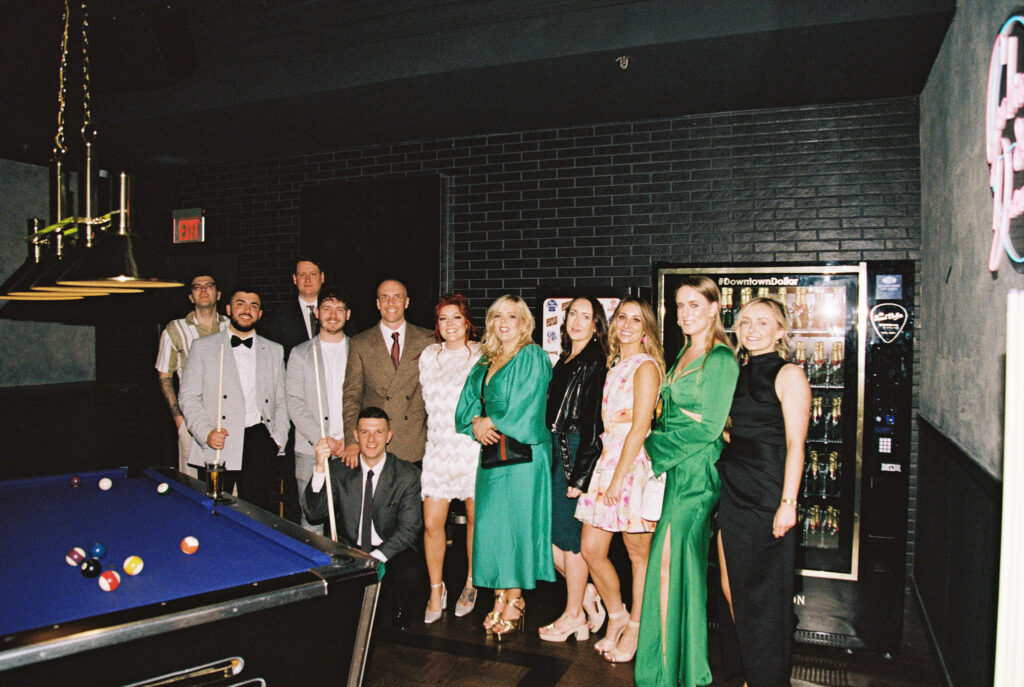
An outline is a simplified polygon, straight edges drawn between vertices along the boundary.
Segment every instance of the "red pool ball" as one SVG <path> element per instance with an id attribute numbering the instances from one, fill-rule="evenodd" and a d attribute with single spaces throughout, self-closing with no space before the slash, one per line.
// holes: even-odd
<path id="1" fill-rule="evenodd" d="M 108 570 L 102 573 L 99 577 L 98 583 L 101 589 L 108 592 L 113 591 L 120 585 L 120 576 L 116 571 Z"/>
<path id="2" fill-rule="evenodd" d="M 69 479 L 69 485 L 72 487 L 77 487 L 81 486 L 82 482 L 82 478 L 77 475 L 72 475 Z"/>

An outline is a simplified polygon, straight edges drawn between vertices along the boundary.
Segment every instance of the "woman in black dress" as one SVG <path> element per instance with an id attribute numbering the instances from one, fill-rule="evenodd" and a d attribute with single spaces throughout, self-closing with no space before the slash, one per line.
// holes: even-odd
<path id="1" fill-rule="evenodd" d="M 788 350 L 788 323 L 784 307 L 768 297 L 751 300 L 736 316 L 736 329 L 740 346 L 749 353 L 749 362 L 741 369 L 732 404 L 730 439 L 716 466 L 723 482 L 719 510 L 718 553 L 724 597 L 728 603 L 733 625 L 722 617 L 722 640 L 727 666 L 741 670 L 749 687 L 790 686 L 793 610 L 792 603 L 798 493 L 803 467 L 811 394 L 803 369 L 784 360 Z"/>
<path id="2" fill-rule="evenodd" d="M 601 417 L 602 396 L 606 373 L 608 324 L 603 308 L 595 298 L 579 297 L 570 301 L 561 330 L 561 352 L 548 387 L 546 422 L 552 433 L 552 542 L 555 568 L 566 579 L 567 597 L 565 611 L 556 621 L 539 629 L 539 637 L 545 641 L 562 642 L 572 633 L 577 640 L 588 640 L 590 632 L 599 630 L 605 619 L 605 611 L 594 586 L 588 583 L 589 569 L 581 554 L 581 522 L 574 517 L 578 498 L 587 489 L 593 470 L 602 451 L 601 435 L 603 428 Z"/>

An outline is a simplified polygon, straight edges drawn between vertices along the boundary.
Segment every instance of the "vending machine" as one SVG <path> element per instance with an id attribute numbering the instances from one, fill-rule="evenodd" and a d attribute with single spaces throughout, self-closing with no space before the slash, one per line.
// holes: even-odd
<path id="1" fill-rule="evenodd" d="M 797 642 L 896 652 L 902 641 L 911 427 L 914 274 L 912 261 L 873 261 L 850 264 L 702 265 L 656 265 L 657 304 L 669 364 L 682 346 L 682 334 L 675 320 L 674 293 L 682 277 L 703 273 L 716 281 L 722 293 L 721 319 L 730 333 L 738 310 L 752 297 L 765 296 L 778 300 L 787 309 L 792 331 L 790 361 L 804 368 L 813 393 L 798 510 L 799 544 L 794 602 Z"/>

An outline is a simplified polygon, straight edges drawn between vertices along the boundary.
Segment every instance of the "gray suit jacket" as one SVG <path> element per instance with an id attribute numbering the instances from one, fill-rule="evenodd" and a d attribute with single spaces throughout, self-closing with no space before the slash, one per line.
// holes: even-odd
<path id="1" fill-rule="evenodd" d="M 398 460 L 394 454 L 388 453 L 383 473 L 379 476 L 373 498 L 372 516 L 374 528 L 382 540 L 379 550 L 388 560 L 403 550 L 415 548 L 422 534 L 422 507 L 420 487 L 420 471 L 417 466 Z M 333 492 L 333 500 L 339 538 L 351 546 L 357 546 L 362 503 L 362 467 L 349 468 L 339 460 L 333 459 L 328 463 Z M 302 504 L 309 522 L 322 522 L 327 516 L 326 485 L 314 494 L 311 483 L 302 494 Z"/>
<path id="2" fill-rule="evenodd" d="M 200 443 L 194 445 L 189 457 L 189 464 L 201 467 L 205 459 L 213 459 L 217 452 L 205 443 L 210 432 L 217 428 L 217 401 L 220 355 L 223 344 L 223 382 L 221 410 L 221 426 L 229 432 L 221 455 L 228 470 L 242 469 L 242 454 L 245 430 L 245 401 L 230 342 L 231 331 L 227 328 L 222 332 L 198 339 L 193 343 L 183 372 L 178 398 L 180 407 L 189 431 Z M 281 345 L 254 334 L 253 346 L 256 356 L 256 392 L 261 418 L 275 442 L 282 447 L 287 443 L 289 427 L 286 407 L 283 350 Z"/>
<path id="3" fill-rule="evenodd" d="M 355 429 L 359 410 L 371 406 L 380 407 L 388 414 L 394 437 L 387 449 L 403 460 L 417 462 L 422 461 L 426 440 L 426 415 L 419 379 L 419 357 L 424 348 L 436 341 L 432 331 L 407 323 L 404 349 L 401 353 L 399 367 L 395 368 L 390 357 L 390 349 L 386 347 L 378 324 L 351 338 L 345 378 L 343 399 L 344 427 Z M 346 446 L 354 442 L 351 432 L 347 432 Z"/>
<path id="4" fill-rule="evenodd" d="M 323 431 L 329 430 L 330 416 L 323 353 L 319 336 L 293 347 L 289 356 L 286 371 L 286 390 L 288 414 L 295 429 L 295 452 L 307 456 L 315 456 L 315 446 L 323 434 L 318 417 L 321 406 L 323 411 Z M 320 405 L 317 400 L 317 383 L 315 374 L 320 377 Z M 314 372 L 314 347 L 319 368 Z M 349 434 L 352 428 L 345 424 L 345 434 Z M 349 338 L 343 340 L 344 345 L 348 346 Z"/>

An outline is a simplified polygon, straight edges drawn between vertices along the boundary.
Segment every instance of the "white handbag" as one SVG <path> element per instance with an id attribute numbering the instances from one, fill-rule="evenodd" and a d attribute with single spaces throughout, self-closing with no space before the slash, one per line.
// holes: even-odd
<path id="1" fill-rule="evenodd" d="M 663 474 L 649 479 L 646 484 L 643 491 L 641 505 L 641 518 L 650 521 L 655 521 L 659 520 L 662 512 L 665 488 L 665 472 Z"/>

